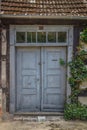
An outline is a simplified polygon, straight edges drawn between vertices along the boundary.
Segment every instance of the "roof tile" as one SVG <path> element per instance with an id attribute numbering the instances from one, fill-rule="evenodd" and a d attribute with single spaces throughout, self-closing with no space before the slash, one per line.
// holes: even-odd
<path id="1" fill-rule="evenodd" d="M 1 14 L 4 13 L 2 14 L 11 15 L 50 15 L 54 16 L 52 15 L 61 16 L 87 16 L 87 0 L 2 0 L 1 5 Z"/>

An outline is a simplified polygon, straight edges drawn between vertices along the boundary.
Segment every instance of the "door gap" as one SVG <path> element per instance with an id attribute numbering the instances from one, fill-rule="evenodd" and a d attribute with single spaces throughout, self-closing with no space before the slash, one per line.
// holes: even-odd
<path id="1" fill-rule="evenodd" d="M 42 102 L 42 47 L 40 47 L 40 110 L 41 112 Z"/>

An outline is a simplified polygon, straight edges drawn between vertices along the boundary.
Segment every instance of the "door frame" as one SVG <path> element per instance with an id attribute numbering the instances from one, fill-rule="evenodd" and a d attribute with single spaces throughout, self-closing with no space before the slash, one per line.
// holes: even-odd
<path id="1" fill-rule="evenodd" d="M 16 43 L 15 39 L 16 35 L 16 30 L 21 30 L 21 29 L 26 30 L 30 29 L 33 30 L 37 30 L 39 29 L 39 25 L 29 25 L 31 26 L 27 25 L 10 25 L 10 105 L 9 103 L 10 107 L 10 113 L 12 113 L 12 114 L 16 112 L 16 88 L 15 90 L 16 86 L 16 70 L 15 72 L 16 68 L 16 49 L 19 47 L 35 46 L 33 47 L 38 46 L 56 46 L 54 47 L 58 46 L 57 47 L 63 46 L 67 47 L 67 52 L 66 56 L 67 62 L 70 62 L 72 60 L 73 52 L 73 26 L 59 25 L 43 25 L 45 30 L 45 31 L 52 30 L 58 30 L 56 29 L 63 30 L 67 30 L 68 35 L 67 39 L 68 37 L 68 41 L 67 44 L 62 44 L 64 43 L 58 44 L 57 43 L 53 45 L 54 44 L 49 45 L 51 44 L 47 45 L 49 44 L 32 44 L 34 45 L 25 43 L 23 44 L 14 44 Z M 70 84 L 69 86 L 68 80 L 66 82 L 66 102 L 70 102 L 69 96 L 71 93 Z M 68 79 L 70 77 L 70 69 L 68 65 L 67 68 L 67 74 L 66 79 Z"/>

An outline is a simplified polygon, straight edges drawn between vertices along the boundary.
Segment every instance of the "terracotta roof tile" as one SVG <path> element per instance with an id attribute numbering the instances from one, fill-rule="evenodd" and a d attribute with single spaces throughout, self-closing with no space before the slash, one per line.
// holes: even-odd
<path id="1" fill-rule="evenodd" d="M 61 16 L 87 16 L 87 0 L 2 0 L 1 5 L 1 14 L 14 15 L 47 15 L 54 16 L 52 15 Z"/>

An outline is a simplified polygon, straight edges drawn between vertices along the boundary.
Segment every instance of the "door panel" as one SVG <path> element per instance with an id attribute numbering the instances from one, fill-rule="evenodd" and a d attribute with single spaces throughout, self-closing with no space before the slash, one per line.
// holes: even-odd
<path id="1" fill-rule="evenodd" d="M 29 112 L 30 111 L 62 111 L 64 107 L 65 91 L 65 67 L 61 66 L 60 63 L 60 58 L 64 59 L 65 62 L 66 60 L 66 49 L 61 47 L 48 47 L 34 48 L 31 47 L 27 48 L 21 48 L 17 49 L 17 85 L 16 89 L 17 93 L 17 100 L 16 98 L 17 104 L 17 111 Z"/>
<path id="2" fill-rule="evenodd" d="M 43 105 L 42 110 L 45 111 L 55 111 L 62 110 L 64 105 L 65 91 L 65 68 L 60 65 L 60 58 L 64 59 L 65 62 L 66 60 L 66 52 L 65 48 L 59 47 L 58 48 L 52 47 L 47 47 L 43 49 L 43 64 L 44 62 L 43 67 L 43 71 L 44 69 L 43 75 L 44 79 L 42 80 L 44 80 L 43 85 L 43 96 L 42 100 L 43 98 L 42 105 Z"/>
<path id="3" fill-rule="evenodd" d="M 36 48 L 28 48 L 24 49 L 18 49 L 17 52 L 17 111 L 39 111 L 40 109 L 40 96 L 39 98 L 40 94 L 40 65 L 39 67 L 40 59 L 40 49 Z"/>

